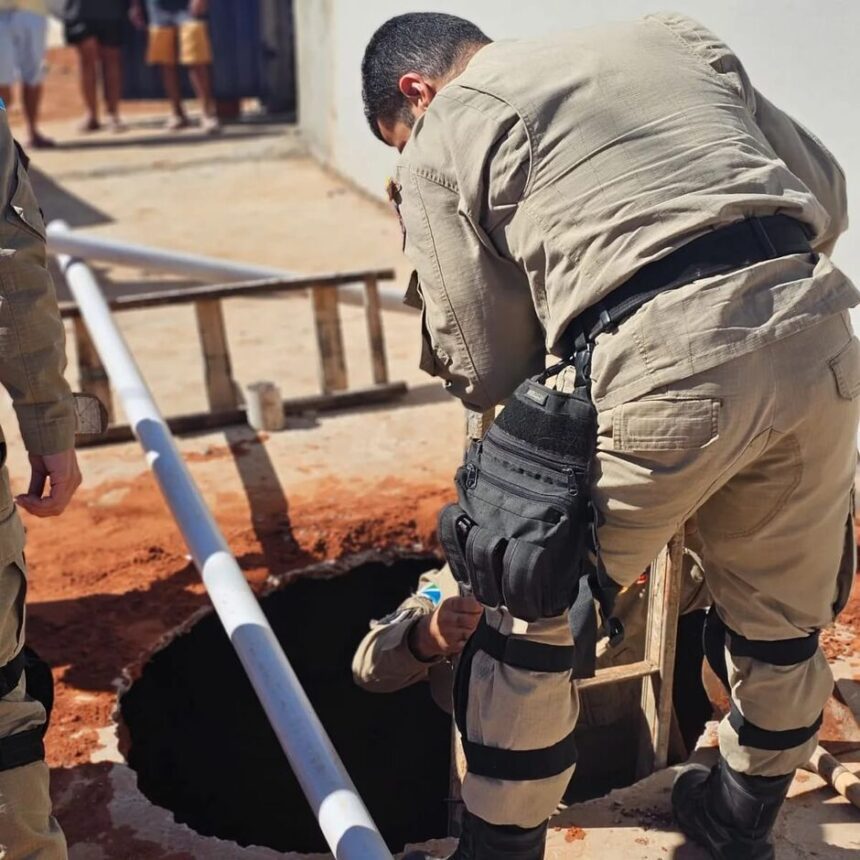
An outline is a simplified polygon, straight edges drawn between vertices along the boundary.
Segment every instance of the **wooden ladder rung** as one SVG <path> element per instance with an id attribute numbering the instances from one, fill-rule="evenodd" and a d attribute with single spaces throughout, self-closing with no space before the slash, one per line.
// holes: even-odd
<path id="1" fill-rule="evenodd" d="M 659 670 L 656 664 L 647 660 L 643 660 L 628 664 L 609 667 L 597 670 L 595 676 L 578 681 L 577 685 L 580 690 L 599 687 L 636 679 L 642 679 L 656 674 Z"/>

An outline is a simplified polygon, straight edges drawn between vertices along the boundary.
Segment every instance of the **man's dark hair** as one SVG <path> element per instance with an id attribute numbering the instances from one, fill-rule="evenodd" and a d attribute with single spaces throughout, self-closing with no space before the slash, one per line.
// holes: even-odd
<path id="1" fill-rule="evenodd" d="M 487 44 L 491 41 L 477 26 L 457 16 L 439 13 L 410 13 L 393 17 L 384 23 L 374 34 L 365 51 L 362 63 L 362 92 L 365 114 L 372 130 L 377 137 L 382 139 L 378 124 L 379 119 L 389 124 L 399 119 L 411 126 L 413 121 L 407 98 L 399 90 L 398 83 L 401 77 L 408 72 L 417 72 L 427 77 L 442 77 L 452 70 L 468 47 Z"/>

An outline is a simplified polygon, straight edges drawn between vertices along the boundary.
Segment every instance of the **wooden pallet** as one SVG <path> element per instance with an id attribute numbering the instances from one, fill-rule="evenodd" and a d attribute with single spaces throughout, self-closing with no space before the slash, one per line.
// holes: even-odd
<path id="1" fill-rule="evenodd" d="M 368 270 L 306 277 L 265 279 L 236 283 L 197 286 L 117 297 L 108 302 L 112 312 L 123 312 L 148 308 L 188 304 L 194 304 L 203 362 L 209 411 L 169 417 L 166 421 L 175 434 L 198 432 L 245 421 L 246 416 L 240 389 L 233 376 L 222 301 L 226 299 L 306 292 L 310 294 L 313 312 L 320 393 L 309 397 L 285 399 L 283 404 L 285 413 L 337 409 L 382 403 L 403 395 L 407 391 L 405 383 L 389 381 L 378 286 L 379 281 L 394 279 L 393 270 Z M 339 305 L 339 288 L 354 284 L 362 285 L 373 384 L 370 388 L 349 389 Z M 81 391 L 97 396 L 104 404 L 113 423 L 113 400 L 108 376 L 74 302 L 63 302 L 60 306 L 62 316 L 73 320 Z M 112 424 L 102 437 L 82 442 L 89 445 L 131 440 L 133 436 L 130 426 Z"/>

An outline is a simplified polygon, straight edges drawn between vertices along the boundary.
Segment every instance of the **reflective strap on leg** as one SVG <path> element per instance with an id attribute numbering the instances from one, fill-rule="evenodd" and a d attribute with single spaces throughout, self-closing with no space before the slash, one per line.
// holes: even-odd
<path id="1" fill-rule="evenodd" d="M 574 765 L 577 759 L 577 753 L 573 731 L 564 738 L 552 746 L 537 749 L 519 750 L 510 750 L 482 745 L 462 738 L 462 744 L 467 763 L 468 772 L 475 775 L 511 781 L 539 780 L 558 775 Z"/>
<path id="2" fill-rule="evenodd" d="M 0 668 L 0 699 L 2 699 L 18 686 L 25 664 L 26 657 L 23 649 L 11 661 Z"/>
<path id="3" fill-rule="evenodd" d="M 4 771 L 30 764 L 44 759 L 45 753 L 43 740 L 44 726 L 38 727 L 6 737 L 0 739 L 0 771 Z"/>
<path id="4" fill-rule="evenodd" d="M 725 646 L 733 657 L 744 657 L 779 666 L 787 666 L 799 664 L 812 658 L 818 650 L 820 631 L 816 630 L 805 636 L 779 640 L 756 640 L 745 637 L 728 627 L 719 616 L 714 606 L 708 610 L 703 637 L 704 651 L 713 670 L 728 689 L 729 683 L 724 651 Z"/>
<path id="5" fill-rule="evenodd" d="M 515 668 L 539 672 L 568 672 L 575 666 L 575 646 L 558 646 L 506 636 L 488 625 L 483 616 L 473 636 L 473 645 L 499 662 Z"/>
<path id="6" fill-rule="evenodd" d="M 475 775 L 513 781 L 533 780 L 547 778 L 560 774 L 575 764 L 577 757 L 573 731 L 560 741 L 549 747 L 527 750 L 509 750 L 488 746 L 468 740 L 467 718 L 470 680 L 474 655 L 479 650 L 483 650 L 477 632 L 467 642 L 456 668 L 454 683 L 454 714 L 467 764 L 468 773 Z M 499 643 L 491 636 L 487 636 L 485 641 Z M 563 646 L 559 646 L 558 651 L 566 650 Z M 491 657 L 499 659 L 488 651 Z M 543 643 L 527 643 L 533 645 Z"/>
<path id="7" fill-rule="evenodd" d="M 816 653 L 819 643 L 819 630 L 804 637 L 778 640 L 755 640 L 747 638 L 726 627 L 728 649 L 733 657 L 748 657 L 774 665 L 783 666 L 793 665 L 807 661 Z"/>
<path id="8" fill-rule="evenodd" d="M 739 743 L 743 746 L 772 751 L 781 751 L 794 748 L 803 744 L 815 735 L 822 723 L 823 713 L 809 726 L 785 730 L 770 730 L 762 728 L 752 723 L 743 716 L 737 706 L 732 701 L 728 720 L 733 729 L 737 732 Z"/>

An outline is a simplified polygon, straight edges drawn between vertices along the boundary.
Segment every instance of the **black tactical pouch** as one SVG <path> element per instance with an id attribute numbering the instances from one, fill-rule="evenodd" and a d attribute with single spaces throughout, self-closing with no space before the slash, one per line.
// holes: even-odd
<path id="1" fill-rule="evenodd" d="M 593 600 L 607 597 L 611 582 L 602 588 L 597 585 L 597 572 L 589 559 L 593 518 L 590 500 L 590 468 L 596 448 L 596 410 L 584 385 L 567 394 L 547 387 L 536 378 L 522 382 L 483 439 L 472 443 L 456 476 L 459 503 L 446 506 L 440 515 L 439 536 L 454 575 L 483 605 L 493 608 L 505 607 L 515 617 L 528 621 L 568 614 L 582 663 L 576 673 L 585 678 L 593 673 L 596 620 Z M 608 619 L 612 609 L 604 599 L 604 616 Z M 618 638 L 621 632 L 619 625 L 609 632 Z"/>

